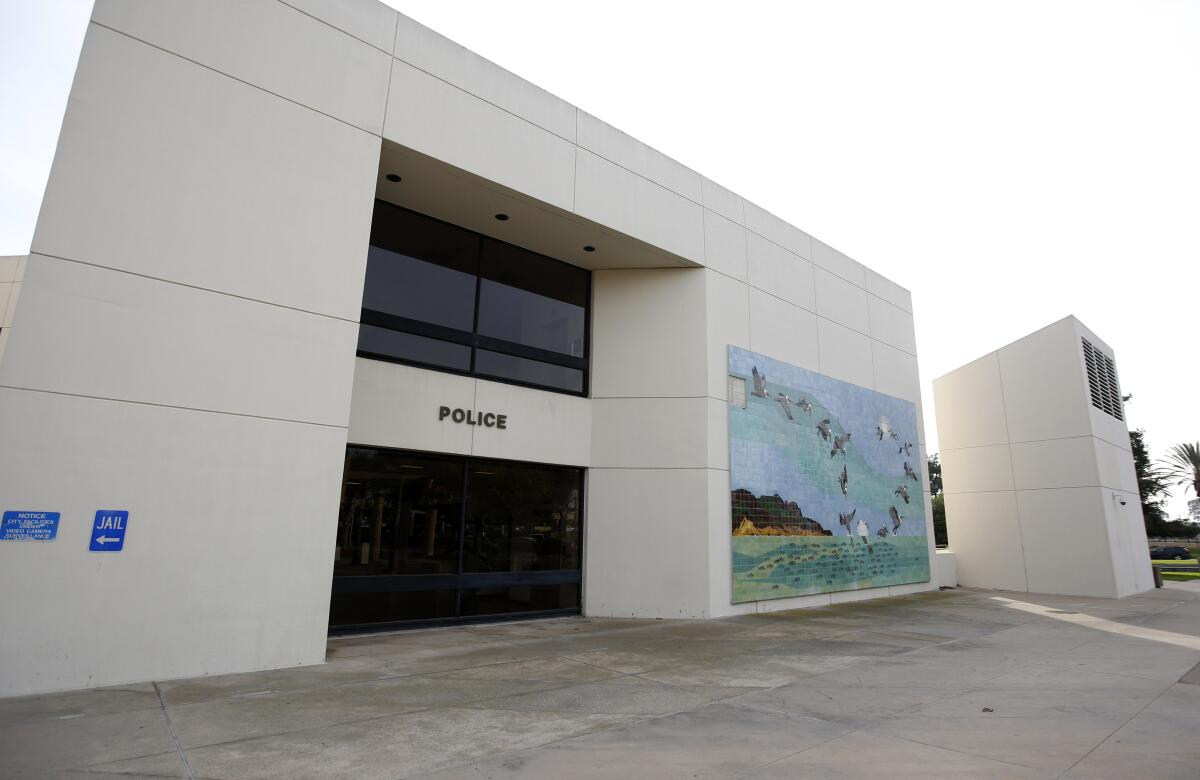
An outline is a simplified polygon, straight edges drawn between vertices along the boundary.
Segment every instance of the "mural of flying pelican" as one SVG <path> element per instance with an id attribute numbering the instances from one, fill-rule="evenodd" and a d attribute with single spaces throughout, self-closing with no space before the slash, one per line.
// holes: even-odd
<path id="1" fill-rule="evenodd" d="M 836 436 L 833 441 L 833 446 L 831 450 L 830 457 L 832 458 L 839 452 L 844 456 L 846 455 L 845 446 L 851 439 L 851 434 L 848 432 L 843 435 Z"/>
<path id="2" fill-rule="evenodd" d="M 894 505 L 889 507 L 889 516 L 891 517 L 893 525 L 892 534 L 895 535 L 898 531 L 902 522 L 902 517 Z"/>
<path id="3" fill-rule="evenodd" d="M 788 420 L 790 421 L 795 420 L 790 408 L 792 403 L 791 399 L 785 394 L 778 392 L 775 400 L 779 402 Z"/>
<path id="4" fill-rule="evenodd" d="M 843 496 L 847 495 L 848 476 L 847 467 L 844 465 L 838 480 Z"/>
<path id="5" fill-rule="evenodd" d="M 906 504 L 910 503 L 910 498 L 907 486 L 902 484 L 894 490 L 894 495 L 899 495 Z"/>
<path id="6" fill-rule="evenodd" d="M 818 423 L 816 427 L 817 430 L 822 439 L 827 442 L 830 441 L 832 433 L 830 423 L 831 422 L 829 418 L 825 418 Z"/>
<path id="7" fill-rule="evenodd" d="M 905 476 L 912 479 L 913 481 L 918 482 L 920 481 L 918 477 L 906 460 L 903 465 Z"/>
<path id="8" fill-rule="evenodd" d="M 877 432 L 878 438 L 881 442 L 885 438 L 898 439 L 898 435 L 893 429 L 887 417 L 881 417 L 877 426 Z"/>
<path id="9" fill-rule="evenodd" d="M 898 450 L 898 454 L 903 454 L 907 456 L 911 456 L 912 444 L 907 441 L 900 446 Z"/>
<path id="10" fill-rule="evenodd" d="M 843 513 L 839 513 L 838 518 L 841 525 L 847 529 L 847 534 L 852 536 L 851 525 L 854 519 L 857 509 L 855 509 L 847 514 Z"/>
<path id="11" fill-rule="evenodd" d="M 755 365 L 752 369 L 752 376 L 754 388 L 751 394 L 762 398 L 768 398 L 766 387 L 766 376 L 758 371 Z"/>

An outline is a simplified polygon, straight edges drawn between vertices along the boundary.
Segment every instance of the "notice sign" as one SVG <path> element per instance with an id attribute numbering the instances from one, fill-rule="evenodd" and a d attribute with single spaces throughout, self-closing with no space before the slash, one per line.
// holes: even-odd
<path id="1" fill-rule="evenodd" d="M 53 541 L 56 537 L 61 513 L 55 512 L 33 511 L 4 511 L 0 528 L 0 541 Z"/>
<path id="2" fill-rule="evenodd" d="M 129 512 L 125 510 L 97 510 L 90 538 L 89 551 L 112 552 L 118 552 L 122 550 L 128 523 Z"/>

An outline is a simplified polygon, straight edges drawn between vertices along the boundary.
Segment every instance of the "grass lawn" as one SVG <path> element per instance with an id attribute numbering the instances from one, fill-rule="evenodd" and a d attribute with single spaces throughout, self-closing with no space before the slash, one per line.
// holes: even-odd
<path id="1" fill-rule="evenodd" d="M 1200 561 L 1196 559 L 1188 559 L 1178 560 L 1168 559 L 1160 560 L 1154 559 L 1151 564 L 1176 565 L 1191 565 L 1193 566 L 1200 565 Z"/>
<path id="2" fill-rule="evenodd" d="M 1164 581 L 1188 581 L 1200 579 L 1200 571 L 1196 572 L 1162 572 L 1161 575 Z"/>

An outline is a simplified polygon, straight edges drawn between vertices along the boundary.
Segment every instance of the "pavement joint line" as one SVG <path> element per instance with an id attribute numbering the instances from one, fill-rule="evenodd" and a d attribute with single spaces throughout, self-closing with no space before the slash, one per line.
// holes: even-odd
<path id="1" fill-rule="evenodd" d="M 1072 770 L 1080 763 L 1127 725 L 1133 720 L 1140 715 L 1174 686 L 1169 684 L 1165 689 L 1157 694 L 1153 699 L 1132 715 L 1090 749 L 1072 765 L 1057 776 L 1061 778 Z"/>
<path id="2" fill-rule="evenodd" d="M 159 701 L 166 725 L 179 757 L 188 780 L 194 780 L 195 776 L 171 718 L 167 706 L 157 682 L 154 682 L 153 686 Z"/>

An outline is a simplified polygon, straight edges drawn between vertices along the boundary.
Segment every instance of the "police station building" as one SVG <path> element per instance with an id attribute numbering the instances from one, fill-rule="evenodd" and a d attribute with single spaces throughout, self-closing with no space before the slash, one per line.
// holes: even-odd
<path id="1" fill-rule="evenodd" d="M 729 405 L 746 399 L 729 374 L 731 346 L 917 405 L 921 413 L 909 292 L 718 184 L 373 0 L 246 0 L 242 2 L 98 0 L 88 28 L 29 256 L 0 258 L 0 588 L 0 696 L 322 663 L 328 634 L 551 615 L 700 619 L 931 589 L 931 581 L 735 604 L 731 593 Z M 907 461 L 925 463 L 921 421 Z M 912 483 L 914 507 L 929 502 L 924 479 Z"/>

